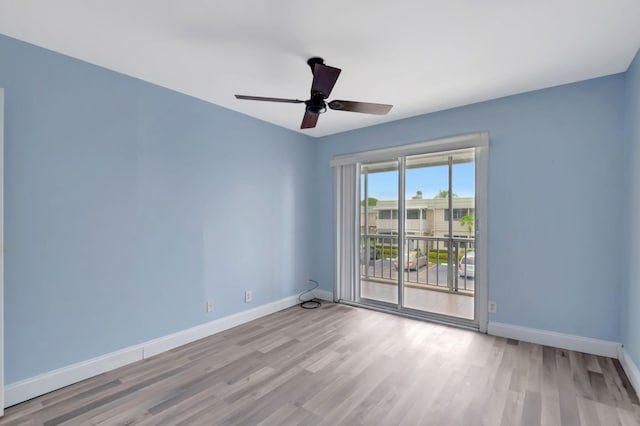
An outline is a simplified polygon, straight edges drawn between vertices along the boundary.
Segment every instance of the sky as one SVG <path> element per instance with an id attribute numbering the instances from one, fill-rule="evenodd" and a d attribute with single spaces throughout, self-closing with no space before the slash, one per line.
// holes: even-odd
<path id="1" fill-rule="evenodd" d="M 423 198 L 433 198 L 442 190 L 448 190 L 448 166 L 425 167 L 406 170 L 406 199 L 411 199 L 419 189 L 423 194 Z M 398 172 L 389 172 L 369 173 L 368 177 L 369 187 L 369 196 L 381 200 L 397 200 L 398 182 Z M 453 193 L 461 197 L 473 197 L 475 193 L 475 164 L 471 163 L 453 164 Z"/>

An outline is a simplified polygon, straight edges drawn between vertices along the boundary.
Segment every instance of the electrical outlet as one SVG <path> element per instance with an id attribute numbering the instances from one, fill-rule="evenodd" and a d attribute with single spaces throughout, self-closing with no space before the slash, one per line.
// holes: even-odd
<path id="1" fill-rule="evenodd" d="M 248 290 L 246 291 L 245 292 L 245 303 L 250 303 L 252 300 L 252 292 Z"/>
<path id="2" fill-rule="evenodd" d="M 206 312 L 212 312 L 214 309 L 214 305 L 213 300 L 208 300 L 206 304 Z"/>
<path id="3" fill-rule="evenodd" d="M 496 313 L 497 309 L 497 305 L 495 301 L 489 301 L 488 304 L 488 312 L 491 313 Z"/>

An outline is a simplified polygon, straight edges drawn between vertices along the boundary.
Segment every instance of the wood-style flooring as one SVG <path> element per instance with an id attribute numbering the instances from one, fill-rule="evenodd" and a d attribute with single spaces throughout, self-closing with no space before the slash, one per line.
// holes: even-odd
<path id="1" fill-rule="evenodd" d="M 320 309 L 309 310 L 293 307 L 182 347 L 101 375 L 7 409 L 0 425 L 255 425 L 323 424 L 331 425 L 640 425 L 640 407 L 637 398 L 617 360 L 511 340 L 347 306 L 325 303 Z"/>

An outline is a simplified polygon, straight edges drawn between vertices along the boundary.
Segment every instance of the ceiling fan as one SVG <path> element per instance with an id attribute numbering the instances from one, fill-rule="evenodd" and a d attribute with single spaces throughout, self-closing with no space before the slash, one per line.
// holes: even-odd
<path id="1" fill-rule="evenodd" d="M 310 66 L 313 76 L 310 99 L 306 100 L 251 96 L 243 95 L 235 95 L 236 99 L 289 103 L 302 103 L 306 104 L 306 110 L 301 125 L 301 129 L 313 128 L 316 127 L 319 115 L 327 111 L 327 106 L 332 110 L 356 112 L 369 114 L 384 115 L 391 111 L 392 105 L 361 102 L 340 100 L 334 100 L 327 103 L 325 101 L 329 96 L 340 74 L 341 69 L 328 66 L 324 64 L 324 59 L 317 57 L 313 57 L 306 62 Z"/>

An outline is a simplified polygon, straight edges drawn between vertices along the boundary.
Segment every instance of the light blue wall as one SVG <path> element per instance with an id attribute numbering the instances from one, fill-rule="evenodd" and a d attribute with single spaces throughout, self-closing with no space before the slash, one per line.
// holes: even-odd
<path id="1" fill-rule="evenodd" d="M 315 148 L 310 138 L 98 67 L 0 36 L 0 87 L 5 87 L 5 364 L 7 384 L 298 293 L 306 285 L 312 260 L 308 252 L 312 214 L 310 201 Z M 205 298 L 214 298 L 216 312 L 205 314 Z M 253 290 L 254 303 L 248 305 L 243 302 L 244 289 Z"/>
<path id="2" fill-rule="evenodd" d="M 625 196 L 639 192 L 640 172 L 634 172 L 631 188 L 625 185 L 628 170 L 640 170 L 638 115 L 638 58 L 627 75 L 617 75 L 472 105 L 315 140 L 131 78 L 0 36 L 0 87 L 5 87 L 5 367 L 7 384 L 300 292 L 310 276 L 319 280 L 324 289 L 333 290 L 333 185 L 329 162 L 333 155 L 421 141 L 468 132 L 489 131 L 491 137 L 489 184 L 489 258 L 490 298 L 498 302 L 498 311 L 490 320 L 626 343 L 638 364 L 640 352 L 637 324 L 640 319 L 640 281 L 623 286 L 629 261 L 618 251 L 628 240 L 634 260 L 640 251 L 626 236 Z M 254 304 L 243 304 L 244 289 L 254 290 Z M 204 313 L 205 299 L 215 299 L 215 313 Z M 634 194 L 629 211 L 637 211 L 640 198 Z M 624 105 L 627 105 L 626 138 L 623 134 Z M 640 237 L 640 225 L 634 224 L 632 235 Z M 620 294 L 630 295 L 626 306 Z"/>
<path id="3" fill-rule="evenodd" d="M 628 187 L 629 193 L 628 202 L 623 205 L 628 215 L 625 222 L 629 244 L 627 270 L 625 282 L 627 286 L 624 295 L 625 308 L 623 312 L 623 343 L 628 354 L 630 354 L 635 364 L 640 366 L 640 275 L 637 267 L 640 256 L 640 223 L 637 218 L 640 211 L 640 50 L 635 58 L 626 74 L 625 103 L 625 121 L 624 125 L 628 164 Z"/>
<path id="4" fill-rule="evenodd" d="M 489 296 L 497 302 L 498 311 L 489 320 L 601 339 L 620 341 L 621 278 L 626 260 L 620 250 L 623 241 L 622 210 L 620 205 L 626 194 L 623 188 L 622 138 L 624 74 L 519 95 L 380 125 L 324 138 L 320 141 L 317 168 L 317 236 L 331 235 L 333 228 L 333 182 L 329 161 L 335 155 L 415 142 L 470 132 L 485 131 L 490 132 L 489 177 Z M 333 282 L 333 242 L 327 238 L 318 238 L 315 275 L 328 291 Z"/>

